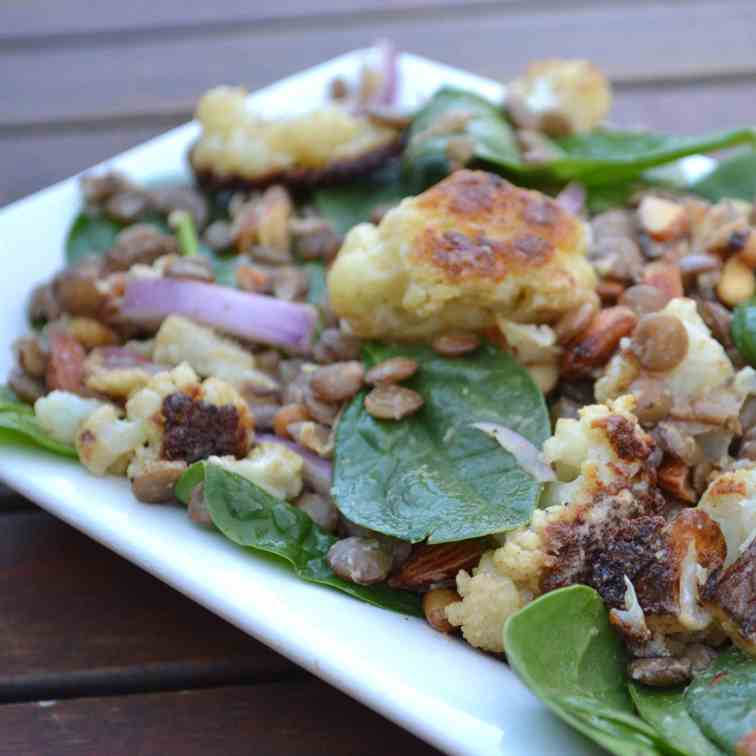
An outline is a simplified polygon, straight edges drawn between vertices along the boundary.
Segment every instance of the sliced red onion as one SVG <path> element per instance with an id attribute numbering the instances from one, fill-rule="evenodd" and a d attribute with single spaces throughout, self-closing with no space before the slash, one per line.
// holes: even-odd
<path id="1" fill-rule="evenodd" d="M 266 442 L 283 444 L 303 458 L 303 476 L 305 483 L 318 493 L 324 496 L 331 496 L 332 466 L 330 462 L 307 450 L 299 444 L 271 434 L 260 434 L 255 437 L 259 443 Z"/>
<path id="2" fill-rule="evenodd" d="M 538 482 L 547 482 L 556 480 L 556 475 L 549 465 L 544 462 L 542 455 L 538 448 L 523 436 L 500 424 L 481 422 L 471 426 L 490 436 L 515 458 L 517 463 Z"/>
<path id="3" fill-rule="evenodd" d="M 382 77 L 382 86 L 369 105 L 389 106 L 394 104 L 397 98 L 398 92 L 399 73 L 398 52 L 394 44 L 387 40 L 381 40 L 375 45 L 379 52 L 381 61 L 380 66 L 380 70 Z"/>
<path id="4" fill-rule="evenodd" d="M 245 292 L 227 287 L 202 282 L 167 278 L 151 279 L 131 279 L 127 284 L 121 307 L 121 315 L 129 322 L 146 325 L 158 323 L 171 314 L 180 314 L 242 339 L 298 351 L 306 351 L 311 344 L 318 316 L 315 309 L 308 305 L 288 302 L 272 297 Z"/>
<path id="5" fill-rule="evenodd" d="M 573 214 L 578 215 L 584 208 L 586 197 L 586 192 L 585 188 L 582 184 L 575 182 L 570 182 L 557 196 L 555 200 L 562 208 Z"/>

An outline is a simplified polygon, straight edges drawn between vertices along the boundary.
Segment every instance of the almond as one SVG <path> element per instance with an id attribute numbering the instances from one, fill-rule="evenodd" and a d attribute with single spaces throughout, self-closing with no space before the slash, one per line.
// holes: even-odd
<path id="1" fill-rule="evenodd" d="M 689 225 L 688 215 L 684 206 L 667 199 L 649 195 L 643 198 L 638 209 L 638 214 L 641 227 L 651 238 L 660 241 L 668 241 L 678 238 L 687 232 Z"/>
<path id="2" fill-rule="evenodd" d="M 389 580 L 389 585 L 395 588 L 420 591 L 428 589 L 435 584 L 445 583 L 454 579 L 459 571 L 464 569 L 468 570 L 477 565 L 480 558 L 487 548 L 486 539 L 473 539 L 454 543 L 434 544 L 422 544 L 415 547 L 409 558 Z"/>
<path id="3" fill-rule="evenodd" d="M 571 379 L 589 376 L 594 368 L 600 367 L 607 363 L 618 346 L 621 339 L 632 332 L 638 321 L 637 315 L 626 306 L 615 306 L 601 311 L 583 334 L 567 346 L 563 354 L 560 371 L 563 377 Z"/>
<path id="4" fill-rule="evenodd" d="M 737 255 L 729 258 L 723 267 L 721 275 L 716 291 L 721 302 L 729 307 L 734 307 L 753 296 L 756 289 L 756 280 L 750 267 L 743 263 Z"/>

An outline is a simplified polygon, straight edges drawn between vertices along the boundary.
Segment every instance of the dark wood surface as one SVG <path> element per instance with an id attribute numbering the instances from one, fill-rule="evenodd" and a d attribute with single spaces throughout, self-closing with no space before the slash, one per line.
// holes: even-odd
<path id="1" fill-rule="evenodd" d="M 0 12 L 0 206 L 45 186 L 187 120 L 196 97 L 210 85 L 226 82 L 256 87 L 383 36 L 395 40 L 400 47 L 503 80 L 539 56 L 588 56 L 610 74 L 615 85 L 615 121 L 684 133 L 756 122 L 756 56 L 753 51 L 756 5 L 750 0 L 675 0 L 643 2 L 610 0 L 504 0 L 283 0 L 274 4 L 229 0 L 222 4 L 160 0 L 92 3 L 88 0 L 4 0 Z M 0 754 L 274 754 L 431 753 L 432 749 L 311 676 L 156 580 L 7 490 L 0 492 Z"/>

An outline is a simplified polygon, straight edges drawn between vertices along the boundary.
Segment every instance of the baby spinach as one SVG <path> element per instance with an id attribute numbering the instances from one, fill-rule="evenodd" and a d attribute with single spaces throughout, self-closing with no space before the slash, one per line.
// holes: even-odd
<path id="1" fill-rule="evenodd" d="M 413 187 L 403 175 L 398 161 L 389 161 L 387 164 L 365 177 L 357 179 L 345 185 L 322 188 L 313 193 L 313 202 L 317 210 L 331 225 L 337 233 L 344 234 L 357 224 L 369 221 L 374 211 L 382 207 L 393 206 L 405 197 L 414 193 Z"/>
<path id="2" fill-rule="evenodd" d="M 630 682 L 629 689 L 634 704 L 640 716 L 649 724 L 667 741 L 674 744 L 683 752 L 692 756 L 723 756 L 723 752 L 707 739 L 686 709 L 683 689 L 658 689 Z"/>
<path id="3" fill-rule="evenodd" d="M 691 191 L 715 202 L 725 198 L 736 198 L 748 201 L 756 200 L 756 151 L 746 151 L 737 154 L 720 162 L 712 172 L 689 187 Z"/>
<path id="4" fill-rule="evenodd" d="M 756 660 L 734 647 L 723 653 L 701 674 L 687 688 L 684 698 L 688 712 L 706 736 L 728 753 L 735 753 L 739 741 L 748 736 L 756 738 L 756 666 Z M 743 747 L 742 753 L 751 752 Z"/>
<path id="5" fill-rule="evenodd" d="M 636 716 L 625 682 L 625 657 L 622 643 L 608 622 L 608 613 L 598 593 L 588 587 L 577 585 L 547 593 L 508 619 L 504 629 L 504 646 L 510 665 L 530 689 L 559 717 L 592 740 L 618 756 L 657 756 L 661 754 L 680 754 L 680 750 L 666 742 L 651 726 Z"/>
<path id="6" fill-rule="evenodd" d="M 8 387 L 0 385 L 0 440 L 7 440 L 13 442 L 23 439 L 37 446 L 63 456 L 79 458 L 75 448 L 54 439 L 41 427 L 35 417 L 32 408 L 19 401 Z"/>
<path id="7" fill-rule="evenodd" d="M 338 539 L 315 524 L 305 512 L 272 496 L 248 480 L 213 464 L 205 464 L 204 469 L 204 495 L 213 523 L 223 535 L 238 545 L 276 556 L 288 563 L 297 575 L 304 580 L 334 588 L 371 604 L 406 614 L 422 616 L 419 598 L 416 594 L 392 589 L 385 585 L 362 586 L 344 580 L 335 575 L 327 564 L 326 556 L 330 548 Z"/>
<path id="8" fill-rule="evenodd" d="M 752 298 L 736 306 L 733 315 L 731 325 L 731 333 L 733 341 L 739 353 L 748 364 L 752 366 L 756 365 L 756 298 Z"/>
<path id="9" fill-rule="evenodd" d="M 404 156 L 404 173 L 415 187 L 420 190 L 438 181 L 450 172 L 451 166 L 448 154 L 450 139 L 462 136 L 470 141 L 473 161 L 489 163 L 504 167 L 517 167 L 522 165 L 514 131 L 500 109 L 486 99 L 474 93 L 450 87 L 444 87 L 437 92 L 416 115 L 409 130 L 407 147 Z"/>
<path id="10" fill-rule="evenodd" d="M 399 355 L 413 358 L 421 365 L 417 375 L 405 384 L 420 393 L 426 402 L 419 412 L 400 421 L 376 420 L 364 409 L 364 392 L 356 397 L 344 412 L 336 433 L 333 494 L 339 508 L 348 519 L 370 529 L 414 543 L 427 539 L 432 543 L 456 541 L 509 530 L 528 521 L 540 495 L 540 485 L 518 465 L 513 457 L 485 434 L 471 427 L 474 422 L 491 422 L 504 425 L 521 434 L 539 447 L 549 434 L 549 421 L 543 397 L 525 370 L 508 355 L 489 345 L 462 359 L 444 358 L 427 347 L 371 344 L 365 349 L 368 365 Z"/>
<path id="11" fill-rule="evenodd" d="M 89 256 L 102 256 L 112 247 L 119 232 L 123 229 L 124 225 L 103 216 L 81 212 L 75 219 L 68 233 L 65 248 L 66 263 L 70 265 L 75 264 Z"/>

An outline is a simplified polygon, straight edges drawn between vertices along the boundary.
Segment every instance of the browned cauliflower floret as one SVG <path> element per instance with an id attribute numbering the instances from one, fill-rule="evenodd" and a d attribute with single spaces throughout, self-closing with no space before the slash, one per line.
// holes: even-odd
<path id="1" fill-rule="evenodd" d="M 595 286 L 594 272 L 585 258 L 587 232 L 585 224 L 541 193 L 521 189 L 492 174 L 464 170 L 456 172 L 426 192 L 406 200 L 385 215 L 379 226 L 361 224 L 350 231 L 330 272 L 328 280 L 331 304 L 336 313 L 347 320 L 355 333 L 361 337 L 404 340 L 425 339 L 453 329 L 480 330 L 493 325 L 497 315 L 520 322 L 549 322 L 587 298 Z"/>
<path id="2" fill-rule="evenodd" d="M 149 463 L 159 459 L 190 463 L 214 455 L 241 458 L 248 454 L 253 421 L 246 403 L 231 385 L 216 378 L 209 378 L 202 382 L 188 364 L 183 363 L 171 371 L 156 374 L 146 386 L 131 397 L 126 406 L 128 420 L 141 420 L 146 426 L 146 445 L 138 449 L 128 468 L 128 476 L 133 479 L 142 472 Z"/>
<path id="3" fill-rule="evenodd" d="M 202 128 L 202 135 L 190 152 L 190 162 L 200 182 L 214 186 L 262 187 L 276 182 L 299 183 L 335 180 L 371 169 L 399 148 L 400 142 L 397 130 L 335 105 L 304 115 L 278 120 L 266 120 L 248 111 L 246 104 L 247 93 L 243 88 L 217 87 L 206 93 L 199 102 L 196 116 Z"/>
<path id="4" fill-rule="evenodd" d="M 531 523 L 505 535 L 503 545 L 491 555 L 486 567 L 509 583 L 522 603 L 551 590 L 581 582 L 596 589 L 613 612 L 613 620 L 633 642 L 647 641 L 652 633 L 698 633 L 711 625 L 711 614 L 702 606 L 698 592 L 709 573 L 721 567 L 725 553 L 724 540 L 717 524 L 703 512 L 691 510 L 672 516 L 656 485 L 656 448 L 653 439 L 643 431 L 633 413 L 634 400 L 626 396 L 607 406 L 597 405 L 582 408 L 579 420 L 559 420 L 554 436 L 544 443 L 544 456 L 554 466 L 558 479 L 545 494 L 546 509 L 536 510 Z M 472 620 L 475 583 L 461 574 L 465 591 L 461 602 L 446 610 L 451 623 L 464 626 Z M 501 617 L 496 615 L 485 635 L 478 627 L 469 638 L 496 638 L 501 632 Z"/>
<path id="5" fill-rule="evenodd" d="M 529 65 L 525 74 L 510 83 L 507 90 L 507 107 L 518 126 L 557 135 L 589 131 L 599 124 L 609 112 L 612 99 L 610 84 L 604 75 L 588 61 L 551 59 L 535 62 Z"/>

